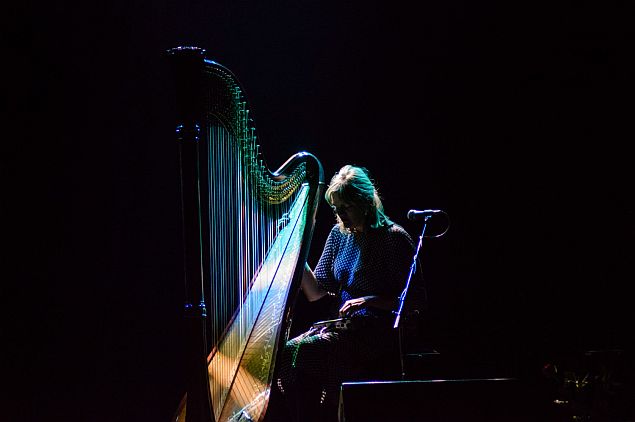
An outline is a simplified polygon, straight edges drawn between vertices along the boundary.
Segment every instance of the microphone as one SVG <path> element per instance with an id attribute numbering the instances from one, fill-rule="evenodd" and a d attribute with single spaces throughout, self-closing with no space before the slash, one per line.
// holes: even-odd
<path id="1" fill-rule="evenodd" d="M 431 210 L 433 209 L 425 210 L 417 210 L 411 209 L 407 214 L 407 216 L 408 220 L 415 221 L 426 219 L 433 216 L 437 214 L 444 213 L 442 210 Z"/>

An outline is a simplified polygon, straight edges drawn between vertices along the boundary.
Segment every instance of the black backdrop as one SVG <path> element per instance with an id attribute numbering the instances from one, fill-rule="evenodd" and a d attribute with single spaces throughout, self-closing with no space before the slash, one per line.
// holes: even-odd
<path id="1" fill-rule="evenodd" d="M 6 306 L 5 367 L 16 370 L 5 401 L 18 420 L 61 420 L 94 421 L 169 420 L 184 388 L 181 313 L 183 289 L 178 221 L 178 194 L 173 92 L 163 51 L 182 44 L 206 48 L 209 57 L 231 68 L 246 89 L 267 163 L 273 170 L 296 151 L 311 151 L 322 161 L 328 178 L 344 163 L 366 165 L 376 179 L 389 215 L 417 237 L 421 225 L 405 220 L 409 208 L 441 208 L 450 215 L 452 224 L 446 236 L 425 242 L 421 255 L 429 292 L 428 335 L 439 349 L 464 355 L 463 365 L 498 374 L 529 373 L 554 356 L 594 349 L 629 349 L 633 244 L 632 169 L 633 110 L 632 5 L 592 2 L 430 2 L 282 2 L 230 1 L 138 2 L 28 4 L 10 9 L 6 24 L 9 29 L 5 86 L 11 104 L 5 140 L 3 209 L 7 248 L 3 294 L 13 306 Z M 333 217 L 322 203 L 310 261 L 314 266 Z"/>

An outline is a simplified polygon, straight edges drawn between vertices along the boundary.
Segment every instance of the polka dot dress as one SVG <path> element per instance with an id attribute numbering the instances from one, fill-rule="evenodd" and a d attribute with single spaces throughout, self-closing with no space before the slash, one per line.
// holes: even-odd
<path id="1" fill-rule="evenodd" d="M 321 287 L 340 296 L 339 306 L 348 300 L 368 295 L 389 295 L 397 298 L 403 289 L 411 265 L 414 249 L 410 236 L 401 226 L 394 224 L 385 228 L 372 229 L 367 232 L 357 233 L 341 233 L 337 225 L 333 227 L 327 239 L 323 253 L 315 270 L 315 275 Z M 357 312 L 358 315 L 386 316 L 389 312 L 370 307 Z"/>
<path id="2" fill-rule="evenodd" d="M 390 311 L 370 307 L 359 310 L 353 316 L 367 322 L 361 328 L 347 331 L 338 331 L 330 329 L 310 330 L 288 341 L 283 352 L 278 383 L 278 387 L 283 394 L 299 395 L 304 388 L 304 395 L 313 395 L 308 399 L 334 406 L 338 397 L 340 384 L 347 379 L 352 379 L 372 361 L 386 355 L 394 346 L 394 342 L 388 341 L 393 334 L 394 314 Z M 315 272 L 318 283 L 322 288 L 336 295 L 336 305 L 332 317 L 337 318 L 337 311 L 347 300 L 369 295 L 389 295 L 398 298 L 404 288 L 410 269 L 414 252 L 414 247 L 411 237 L 400 225 L 394 224 L 388 227 L 373 229 L 363 233 L 341 233 L 337 224 L 330 232 Z M 315 390 L 307 391 L 310 385 Z"/>

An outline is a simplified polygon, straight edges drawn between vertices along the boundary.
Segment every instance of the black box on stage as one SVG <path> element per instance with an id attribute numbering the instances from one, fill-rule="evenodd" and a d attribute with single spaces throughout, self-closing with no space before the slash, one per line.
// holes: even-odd
<path id="1" fill-rule="evenodd" d="M 542 413 L 545 408 L 529 391 L 524 383 L 519 380 L 510 378 L 496 378 L 492 379 L 463 379 L 441 380 L 360 382 L 343 383 L 340 395 L 339 422 L 385 422 L 389 421 L 430 422 L 462 422 L 471 421 L 504 422 L 543 422 L 549 419 Z"/>

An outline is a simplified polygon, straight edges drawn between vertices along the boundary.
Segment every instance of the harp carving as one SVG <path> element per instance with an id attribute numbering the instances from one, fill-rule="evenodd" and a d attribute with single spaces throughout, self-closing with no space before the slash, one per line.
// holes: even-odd
<path id="1" fill-rule="evenodd" d="M 275 171 L 270 171 L 262 158 L 244 91 L 237 79 L 227 68 L 205 57 L 205 50 L 193 47 L 179 47 L 168 51 L 176 86 L 177 136 L 180 166 L 186 298 L 185 303 L 187 354 L 187 391 L 173 419 L 186 422 L 262 421 L 266 413 L 279 345 L 287 339 L 293 304 L 296 298 L 313 231 L 316 213 L 324 183 L 322 166 L 316 157 L 306 152 L 295 154 Z"/>

